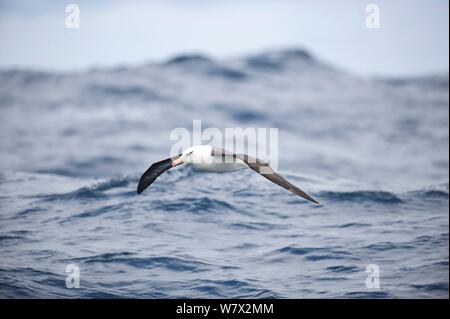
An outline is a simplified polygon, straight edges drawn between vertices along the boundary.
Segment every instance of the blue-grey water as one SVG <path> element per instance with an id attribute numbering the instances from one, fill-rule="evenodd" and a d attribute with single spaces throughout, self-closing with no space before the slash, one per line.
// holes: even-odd
<path id="1" fill-rule="evenodd" d="M 1 70 L 0 80 L 0 298 L 107 298 L 111 297 L 164 298 L 196 297 L 291 298 L 448 298 L 449 270 L 449 90 L 448 73 L 393 79 L 359 77 L 319 60 L 304 50 L 280 50 L 219 61 L 204 56 L 184 55 L 164 62 L 75 72 L 56 73 L 36 70 Z M 320 201 L 322 205 L 314 205 L 272 184 L 250 170 L 224 174 L 195 172 L 180 166 L 165 173 L 141 195 L 136 195 L 136 182 L 151 163 L 168 157 L 171 146 L 170 133 L 176 127 L 191 128 L 194 119 L 201 119 L 203 127 L 275 127 L 279 129 L 279 172 Z M 366 288 L 366 267 L 369 263 L 379 265 L 380 288 Z M 80 288 L 66 288 L 66 267 L 74 263 L 80 268 Z"/>

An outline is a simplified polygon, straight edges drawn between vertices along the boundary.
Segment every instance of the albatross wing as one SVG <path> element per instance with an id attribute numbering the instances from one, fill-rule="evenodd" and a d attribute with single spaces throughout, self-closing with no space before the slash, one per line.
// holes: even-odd
<path id="1" fill-rule="evenodd" d="M 138 184 L 137 189 L 137 193 L 140 194 L 157 179 L 157 177 L 169 169 L 173 167 L 171 162 L 180 156 L 176 156 L 176 157 L 163 160 L 152 164 L 147 170 L 141 177 Z"/>
<path id="2" fill-rule="evenodd" d="M 272 182 L 297 195 L 305 199 L 313 202 L 319 205 L 319 202 L 314 199 L 299 188 L 292 184 L 281 176 L 276 173 L 267 163 L 263 161 L 245 154 L 235 154 L 231 152 L 218 148 L 214 148 L 213 155 L 218 156 L 232 156 L 241 160 L 247 164 L 250 168 Z"/>

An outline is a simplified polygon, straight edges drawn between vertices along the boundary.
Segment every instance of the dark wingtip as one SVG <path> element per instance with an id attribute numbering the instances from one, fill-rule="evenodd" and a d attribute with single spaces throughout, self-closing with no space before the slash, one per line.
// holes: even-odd
<path id="1" fill-rule="evenodd" d="M 312 197 L 306 193 L 302 191 L 302 194 L 296 194 L 303 198 L 312 202 L 316 204 L 320 204 L 319 202 Z"/>
<path id="2" fill-rule="evenodd" d="M 148 183 L 146 179 L 146 175 L 147 175 L 150 169 L 149 167 L 149 170 L 145 171 L 147 172 L 143 174 L 140 179 L 137 186 L 137 193 L 138 195 L 142 193 L 150 184 L 151 183 Z"/>
<path id="3" fill-rule="evenodd" d="M 149 183 L 145 183 L 143 180 L 143 179 L 142 177 L 138 184 L 137 189 L 137 193 L 138 195 L 142 193 L 149 185 Z M 145 175 L 144 173 L 144 175 L 143 178 Z"/>
<path id="4" fill-rule="evenodd" d="M 306 195 L 308 196 L 302 197 L 310 201 L 316 203 L 314 204 L 319 204 L 320 206 L 320 203 L 316 200 L 311 197 L 312 196 Z"/>
<path id="5" fill-rule="evenodd" d="M 316 204 L 320 205 L 320 203 L 309 195 L 301 190 L 297 188 L 295 192 L 294 190 L 294 193 L 303 198 Z"/>

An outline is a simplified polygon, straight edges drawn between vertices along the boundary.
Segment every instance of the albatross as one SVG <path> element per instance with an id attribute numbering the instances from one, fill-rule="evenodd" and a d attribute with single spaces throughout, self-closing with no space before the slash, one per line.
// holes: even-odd
<path id="1" fill-rule="evenodd" d="M 278 185 L 294 194 L 319 205 L 319 202 L 314 199 L 299 188 L 292 184 L 274 171 L 267 163 L 257 158 L 244 154 L 238 154 L 219 148 L 208 145 L 199 145 L 186 148 L 182 153 L 176 156 L 162 160 L 151 165 L 142 176 L 139 181 L 137 188 L 137 193 L 140 194 L 159 177 L 163 173 L 171 168 L 175 167 L 184 163 L 192 165 L 194 169 L 199 170 L 213 172 L 228 172 L 243 168 L 249 168 L 258 173 L 270 181 Z"/>

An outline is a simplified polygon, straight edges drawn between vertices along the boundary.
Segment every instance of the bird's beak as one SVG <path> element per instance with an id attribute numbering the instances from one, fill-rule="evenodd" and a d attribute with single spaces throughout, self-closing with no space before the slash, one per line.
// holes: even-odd
<path id="1" fill-rule="evenodd" d="M 182 158 L 183 157 L 180 157 L 172 161 L 172 167 L 175 167 L 183 163 L 184 162 Z"/>

